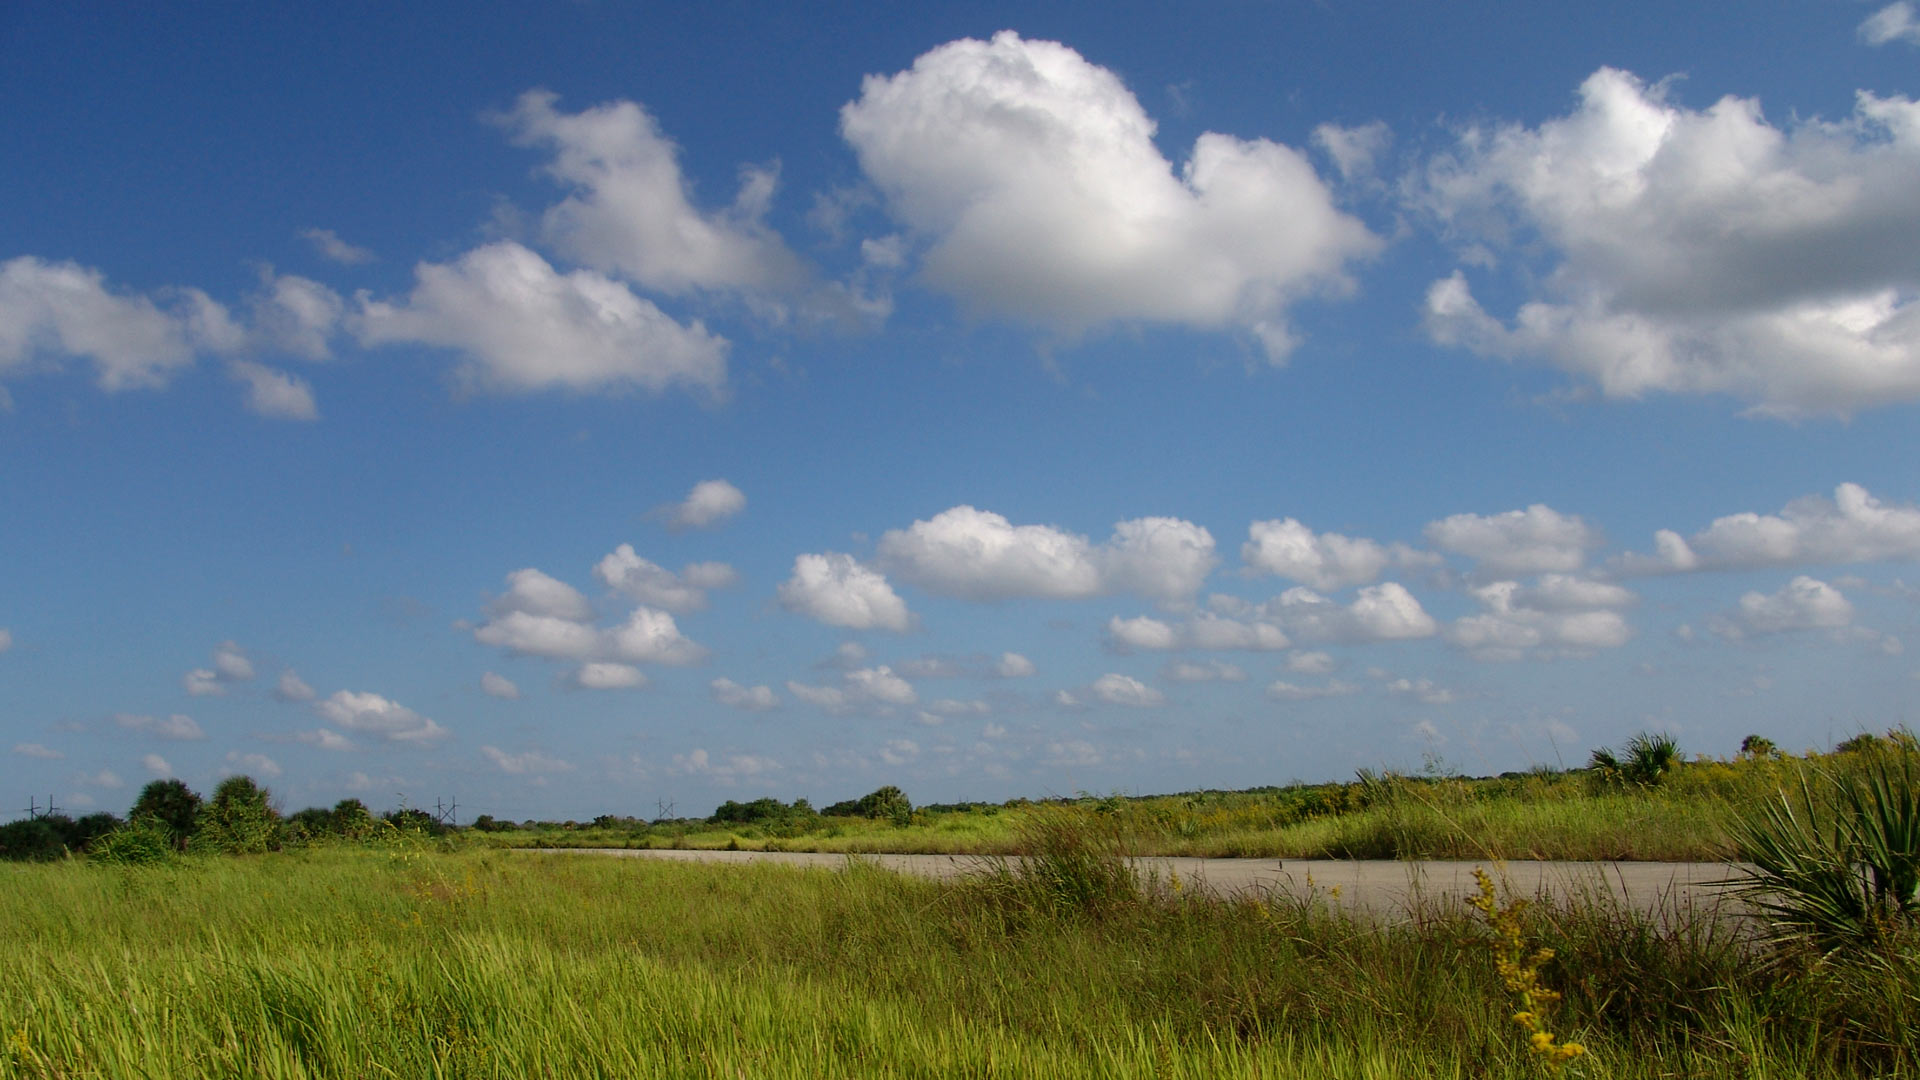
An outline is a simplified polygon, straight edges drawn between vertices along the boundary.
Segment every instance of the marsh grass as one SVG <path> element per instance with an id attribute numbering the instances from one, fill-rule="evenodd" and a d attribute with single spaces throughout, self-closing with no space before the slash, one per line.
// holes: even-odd
<path id="1" fill-rule="evenodd" d="M 1312 899 L 1226 898 L 1115 874 L 1117 833 L 1074 836 L 1066 817 L 1060 831 L 998 873 L 950 885 L 899 877 L 856 859 L 842 872 L 406 848 L 322 847 L 268 856 L 181 859 L 149 867 L 66 863 L 0 867 L 11 916 L 0 929 L 0 1077 L 1045 1076 L 1524 1077 L 1538 1074 L 1512 1024 L 1510 998 L 1488 957 L 1488 928 L 1463 906 L 1436 901 L 1382 923 Z M 1909 963 L 1856 973 L 1818 962 L 1759 974 L 1750 941 L 1709 919 L 1650 920 L 1596 895 L 1582 902 L 1528 906 L 1520 933 L 1555 954 L 1538 977 L 1560 995 L 1554 1030 L 1589 1049 L 1568 1075 L 1713 1076 L 1914 1075 L 1913 1028 L 1920 976 Z"/>

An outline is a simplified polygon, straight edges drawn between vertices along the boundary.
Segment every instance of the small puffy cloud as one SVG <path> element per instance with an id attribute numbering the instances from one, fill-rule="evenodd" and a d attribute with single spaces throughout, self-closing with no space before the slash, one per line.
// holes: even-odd
<path id="1" fill-rule="evenodd" d="M 1483 609 L 1482 613 L 1461 618 L 1446 628 L 1445 640 L 1480 660 L 1516 660 L 1530 654 L 1548 656 L 1581 655 L 1596 649 L 1621 647 L 1632 637 L 1632 629 L 1617 609 L 1631 604 L 1635 599 L 1627 590 L 1608 584 L 1550 575 L 1529 589 L 1513 581 L 1496 582 L 1470 590 Z"/>
<path id="2" fill-rule="evenodd" d="M 1655 574 L 1693 571 L 1849 564 L 1920 559 L 1920 507 L 1885 505 L 1858 484 L 1844 483 L 1836 488 L 1832 500 L 1815 495 L 1792 501 L 1778 514 L 1739 513 L 1718 518 L 1706 529 L 1684 538 L 1669 529 L 1656 532 L 1654 555 L 1626 555 L 1616 564 L 1621 573 Z"/>
<path id="3" fill-rule="evenodd" d="M 1509 576 L 1578 570 L 1585 562 L 1588 551 L 1602 543 L 1602 536 L 1577 516 L 1563 515 L 1540 503 L 1526 508 L 1488 516 L 1461 513 L 1428 524 L 1424 534 L 1437 548 L 1475 560 L 1479 570 L 1491 575 Z"/>
<path id="4" fill-rule="evenodd" d="M 488 606 L 488 613 L 497 616 L 516 612 L 577 622 L 590 622 L 596 617 L 593 607 L 577 589 L 534 568 L 525 568 L 507 574 L 508 590 L 492 600 Z"/>
<path id="5" fill-rule="evenodd" d="M 594 574 L 602 583 L 640 603 L 678 613 L 697 611 L 706 608 L 707 598 L 704 588 L 638 555 L 630 544 L 621 544 L 596 565 Z M 723 571 L 731 572 L 731 568 L 710 563 L 700 565 L 699 573 L 711 581 Z"/>
<path id="6" fill-rule="evenodd" d="M 881 628 L 903 633 L 912 625 L 908 609 L 882 574 L 863 565 L 849 555 L 831 552 L 822 554 L 802 554 L 796 558 L 792 576 L 778 588 L 778 599 L 785 608 L 829 625 L 855 629 Z"/>
<path id="7" fill-rule="evenodd" d="M 581 665 L 572 675 L 570 683 L 577 688 L 591 690 L 615 690 L 641 688 L 647 684 L 647 676 L 637 668 L 630 665 L 612 662 L 596 661 Z"/>
<path id="8" fill-rule="evenodd" d="M 1296 339 L 1287 322 L 1288 304 L 1306 294 L 1344 291 L 1346 264 L 1376 252 L 1381 242 L 1338 208 L 1304 154 L 1268 140 L 1204 133 L 1178 171 L 1154 144 L 1155 125 L 1117 75 L 1058 43 L 1026 40 L 1007 30 L 987 41 L 954 40 L 919 57 L 908 72 L 866 78 L 860 98 L 842 108 L 841 129 L 890 214 L 927 245 L 919 277 L 975 311 L 1072 335 L 1110 323 L 1157 322 L 1209 329 L 1240 328 L 1261 341 L 1274 361 L 1283 359 Z"/>
<path id="9" fill-rule="evenodd" d="M 770 687 L 764 685 L 744 686 L 729 679 L 723 677 L 713 679 L 709 684 L 710 693 L 715 701 L 726 706 L 747 711 L 767 711 L 777 708 L 780 703 L 778 697 Z"/>
<path id="10" fill-rule="evenodd" d="M 844 673 L 839 687 L 817 687 L 790 681 L 786 684 L 788 690 L 799 699 L 831 713 L 839 713 L 857 710 L 882 710 L 894 706 L 907 706 L 917 703 L 917 693 L 909 682 L 899 676 L 886 664 L 871 668 L 851 670 Z"/>
<path id="11" fill-rule="evenodd" d="M 236 643 L 229 640 L 216 647 L 213 656 L 214 669 L 221 680 L 229 682 L 248 681 L 256 677 L 251 663 L 244 650 Z"/>
<path id="12" fill-rule="evenodd" d="M 1717 634 L 1731 639 L 1813 629 L 1842 629 L 1852 624 L 1854 609 L 1844 595 L 1827 583 L 1801 574 L 1775 593 L 1748 592 L 1741 597 L 1737 610 L 1710 618 L 1709 626 Z"/>
<path id="13" fill-rule="evenodd" d="M 692 204 L 675 145 L 661 133 L 652 115 L 632 101 L 611 102 L 570 114 L 555 110 L 557 96 L 541 89 L 524 92 L 511 111 L 498 118 L 519 145 L 549 147 L 556 154 L 546 173 L 569 190 L 569 196 L 544 214 L 542 231 L 547 241 L 570 258 L 600 270 L 620 274 L 644 287 L 675 296 L 703 290 L 779 295 L 807 290 L 814 275 L 764 221 L 778 177 L 773 169 L 743 169 L 740 191 L 731 207 L 706 213 Z"/>
<path id="14" fill-rule="evenodd" d="M 1358 692 L 1360 687 L 1335 680 L 1319 686 L 1304 686 L 1281 680 L 1269 684 L 1266 689 L 1267 696 L 1276 700 L 1289 701 L 1303 701 L 1351 695 Z"/>
<path id="15" fill-rule="evenodd" d="M 480 643 L 501 648 L 513 654 L 535 656 L 551 659 L 582 659 L 599 653 L 602 644 L 601 633 L 591 625 L 553 616 L 536 615 L 521 611 L 512 611 L 493 617 L 474 631 L 474 637 Z"/>
<path id="16" fill-rule="evenodd" d="M 1163 650 L 1175 648 L 1180 641 L 1175 627 L 1167 622 L 1144 616 L 1126 619 L 1116 616 L 1109 620 L 1108 633 L 1115 645 L 1124 649 Z"/>
<path id="17" fill-rule="evenodd" d="M 214 670 L 202 668 L 188 670 L 182 677 L 182 687 L 190 696 L 219 696 L 225 694 L 225 687 Z"/>
<path id="18" fill-rule="evenodd" d="M 327 728 L 320 728 L 314 731 L 296 733 L 293 737 L 294 741 L 324 750 L 341 752 L 359 749 L 351 740 Z"/>
<path id="19" fill-rule="evenodd" d="M 108 391 L 160 387 L 195 361 L 196 347 L 209 344 L 199 332 L 202 327 L 227 340 L 231 324 L 225 310 L 197 291 L 185 291 L 171 310 L 164 310 L 149 297 L 110 292 L 101 273 L 71 262 L 50 263 L 29 255 L 0 263 L 0 377 L 37 367 L 55 367 L 67 356 L 91 361 L 99 388 Z"/>
<path id="20" fill-rule="evenodd" d="M 1107 673 L 1095 680 L 1089 688 L 1094 697 L 1109 704 L 1143 708 L 1158 707 L 1166 703 L 1165 695 L 1132 677 L 1116 673 Z"/>
<path id="21" fill-rule="evenodd" d="M 1126 591 L 1172 605 L 1189 601 L 1217 562 L 1212 535 L 1200 526 L 1174 518 L 1146 518 L 1119 522 L 1109 540 L 1095 547 L 1086 537 L 1046 525 L 1014 525 L 1002 515 L 963 505 L 883 535 L 878 545 L 878 560 L 887 570 L 932 592 L 978 601 L 1023 597 L 1075 599 Z"/>
<path id="22" fill-rule="evenodd" d="M 318 419 L 318 409 L 311 386 L 306 380 L 254 361 L 236 360 L 229 363 L 229 371 L 233 378 L 247 386 L 246 408 L 259 415 L 272 418 L 310 421 Z"/>
<path id="23" fill-rule="evenodd" d="M 277 681 L 273 696 L 282 701 L 297 703 L 311 701 L 317 696 L 315 690 L 308 684 L 291 668 L 282 672 Z"/>
<path id="24" fill-rule="evenodd" d="M 482 674 L 479 687 L 486 695 L 506 700 L 518 700 L 521 696 L 519 688 L 512 680 L 493 672 L 489 671 Z"/>
<path id="25" fill-rule="evenodd" d="M 1245 671 L 1236 665 L 1217 660 L 1198 661 L 1174 660 L 1161 669 L 1161 677 L 1169 681 L 1180 682 L 1244 681 L 1247 677 Z"/>
<path id="26" fill-rule="evenodd" d="M 697 588 L 710 590 L 733 587 L 739 583 L 740 575 L 732 566 L 723 562 L 707 561 L 688 564 L 681 569 L 680 576 L 685 583 Z"/>
<path id="27" fill-rule="evenodd" d="M 626 621 L 605 632 L 607 654 L 616 659 L 639 663 L 655 663 L 673 666 L 683 666 L 700 663 L 708 654 L 707 650 L 681 634 L 672 614 L 640 606 L 630 614 Z"/>
<path id="28" fill-rule="evenodd" d="M 169 778 L 176 775 L 174 768 L 164 757 L 153 753 L 144 754 L 141 760 L 142 767 L 154 776 L 162 778 Z"/>
<path id="29" fill-rule="evenodd" d="M 1372 583 L 1390 566 L 1406 567 L 1430 565 L 1438 559 L 1400 544 L 1386 546 L 1365 538 L 1351 538 L 1335 533 L 1317 534 L 1294 518 L 1253 522 L 1249 529 L 1249 539 L 1240 550 L 1247 572 L 1264 572 L 1287 578 L 1317 590 L 1334 591 L 1344 587 Z"/>
<path id="30" fill-rule="evenodd" d="M 509 753 L 491 745 L 482 745 L 481 751 L 500 771 L 513 775 L 544 775 L 572 771 L 575 767 L 567 762 L 540 751 L 532 750 L 519 753 Z"/>
<path id="31" fill-rule="evenodd" d="M 992 706 L 984 700 L 974 699 L 960 700 L 962 699 L 935 699 L 927 704 L 926 710 L 941 717 L 985 716 L 992 712 Z"/>
<path id="32" fill-rule="evenodd" d="M 402 301 L 376 301 L 361 293 L 354 325 L 362 345 L 419 344 L 454 349 L 465 357 L 460 376 L 475 387 L 507 393 L 560 389 L 583 392 L 636 387 L 656 394 L 676 385 L 717 395 L 725 385 L 727 340 L 710 333 L 698 322 L 683 326 L 622 284 L 589 269 L 561 274 L 536 253 L 508 240 L 471 250 L 451 264 L 420 263 L 413 292 Z"/>
<path id="33" fill-rule="evenodd" d="M 1344 606 L 1303 587 L 1294 588 L 1260 606 L 1265 619 L 1301 641 L 1362 643 L 1430 637 L 1438 631 L 1438 625 L 1410 592 L 1394 581 L 1360 588 L 1352 602 Z"/>
<path id="34" fill-rule="evenodd" d="M 283 775 L 283 769 L 276 761 L 264 754 L 232 751 L 225 756 L 225 764 L 222 771 L 228 774 L 238 774 L 263 777 L 270 779 Z"/>
<path id="35" fill-rule="evenodd" d="M 345 265 L 357 265 L 374 261 L 376 257 L 373 252 L 365 248 L 353 245 L 341 239 L 332 229 L 311 228 L 303 231 L 300 235 L 311 243 L 319 254 L 331 261 Z"/>
<path id="36" fill-rule="evenodd" d="M 248 344 L 258 350 L 286 353 L 310 360 L 324 360 L 330 356 L 329 339 L 337 329 L 345 313 L 345 303 L 333 290 L 311 279 L 290 275 L 279 275 L 268 269 L 263 272 L 261 288 L 251 298 L 252 327 L 247 333 Z M 296 379 L 293 384 L 305 386 Z"/>
<path id="37" fill-rule="evenodd" d="M 1324 122 L 1312 131 L 1312 140 L 1334 164 L 1343 179 L 1350 183 L 1362 183 L 1375 178 L 1379 159 L 1392 142 L 1392 132 L 1384 122 L 1376 121 L 1355 127 L 1350 127 Z"/>
<path id="38" fill-rule="evenodd" d="M 183 714 L 172 714 L 164 718 L 143 714 L 117 713 L 113 718 L 117 726 L 124 729 L 154 735 L 165 739 L 187 741 L 206 738 L 205 733 L 195 720 Z"/>
<path id="39" fill-rule="evenodd" d="M 66 757 L 63 753 L 39 743 L 16 743 L 12 748 L 12 753 L 26 757 L 44 760 L 58 760 Z"/>
<path id="40" fill-rule="evenodd" d="M 744 511 L 747 501 L 743 492 L 725 479 L 713 479 L 696 484 L 685 499 L 669 508 L 667 515 L 668 526 L 675 530 L 712 528 Z"/>
<path id="41" fill-rule="evenodd" d="M 1001 678 L 1015 678 L 1030 677 L 1036 673 L 1035 665 L 1023 655 L 1011 652 L 1004 652 L 994 666 L 994 674 Z"/>
<path id="42" fill-rule="evenodd" d="M 92 786 L 107 789 L 117 789 L 124 786 L 124 781 L 118 774 L 109 769 L 103 769 L 94 774 L 81 776 L 81 781 Z"/>
<path id="43" fill-rule="evenodd" d="M 1539 359 L 1596 383 L 1610 397 L 1637 397 L 1649 391 L 1729 394 L 1773 415 L 1848 414 L 1863 408 L 1920 398 L 1920 307 L 1913 252 L 1920 249 L 1920 103 L 1860 91 L 1852 115 L 1841 120 L 1801 119 L 1779 127 L 1766 120 L 1757 101 L 1728 95 L 1702 111 L 1671 104 L 1668 81 L 1649 86 L 1628 72 L 1603 67 L 1584 82 L 1574 111 L 1533 126 L 1467 127 L 1454 151 L 1432 160 L 1414 199 L 1458 241 L 1481 254 L 1512 253 L 1514 277 L 1533 293 L 1507 321 L 1483 309 L 1461 271 L 1434 283 L 1427 294 L 1426 325 L 1434 340 L 1494 357 Z M 1906 30 L 1898 12 L 1867 23 L 1881 34 Z"/>
<path id="44" fill-rule="evenodd" d="M 1909 0 L 1898 0 L 1878 10 L 1859 25 L 1857 33 L 1863 42 L 1876 47 L 1899 41 L 1920 46 L 1920 17 L 1916 16 L 1915 5 Z"/>
<path id="45" fill-rule="evenodd" d="M 315 704 L 316 712 L 335 726 L 353 732 L 376 736 L 391 742 L 424 743 L 435 741 L 447 735 L 449 731 L 432 720 L 377 694 L 342 690 Z"/>
<path id="46" fill-rule="evenodd" d="M 924 655 L 899 662 L 898 666 L 904 676 L 916 679 L 949 679 L 959 677 L 965 672 L 960 660 L 947 656 Z"/>
<path id="47" fill-rule="evenodd" d="M 1286 663 L 1287 670 L 1298 674 L 1323 675 L 1331 673 L 1336 665 L 1334 658 L 1328 653 L 1321 651 L 1297 651 L 1288 656 Z"/>
<path id="48" fill-rule="evenodd" d="M 729 755 L 716 759 L 703 748 L 697 748 L 684 755 L 672 755 L 671 771 L 677 774 L 707 776 L 724 785 L 730 786 L 738 781 L 765 775 L 780 770 L 782 766 L 774 759 L 761 755 Z"/>
<path id="49" fill-rule="evenodd" d="M 1387 682 L 1385 687 L 1389 693 L 1399 696 L 1412 696 L 1424 704 L 1435 705 L 1451 704 L 1459 698 L 1455 691 L 1438 685 L 1429 679 L 1408 680 L 1404 677 Z"/>

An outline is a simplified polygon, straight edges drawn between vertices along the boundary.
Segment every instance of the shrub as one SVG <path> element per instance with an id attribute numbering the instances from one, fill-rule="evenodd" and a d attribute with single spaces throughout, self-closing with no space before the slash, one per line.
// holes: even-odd
<path id="1" fill-rule="evenodd" d="M 201 815 L 199 827 L 193 839 L 194 845 L 204 850 L 232 854 L 262 853 L 277 848 L 280 844 L 278 815 L 270 806 L 270 793 L 246 775 L 228 777 L 217 786 Z"/>
<path id="2" fill-rule="evenodd" d="M 16 820 L 0 827 L 0 859 L 15 861 L 46 861 L 62 857 L 67 851 L 60 828 L 52 818 L 42 817 Z"/>
<path id="3" fill-rule="evenodd" d="M 1593 750 L 1588 764 L 1604 781 L 1648 787 L 1656 786 L 1666 779 L 1684 761 L 1677 741 L 1669 734 L 1640 732 L 1629 739 L 1619 755 L 1604 747 Z"/>
<path id="4" fill-rule="evenodd" d="M 153 780 L 144 787 L 129 813 L 129 820 L 152 818 L 167 829 L 176 847 L 183 849 L 195 831 L 202 807 L 202 798 L 179 779 Z"/>
<path id="5" fill-rule="evenodd" d="M 123 865 L 148 865 L 170 861 L 175 855 L 176 846 L 173 833 L 157 819 L 149 816 L 136 818 L 98 839 L 88 850 L 89 858 Z"/>
<path id="6" fill-rule="evenodd" d="M 1779 756 L 1780 752 L 1773 741 L 1757 734 L 1751 734 L 1743 738 L 1739 750 L 1739 757 L 1746 759 L 1766 759 Z"/>
<path id="7" fill-rule="evenodd" d="M 1844 772 L 1817 771 L 1819 793 L 1803 773 L 1797 798 L 1784 791 L 1752 810 L 1735 816 L 1730 827 L 1739 855 L 1754 867 L 1733 884 L 1770 919 L 1776 942 L 1787 945 L 1804 944 L 1825 953 L 1877 946 L 1914 930 L 1920 914 L 1920 788 L 1915 753 L 1902 749 L 1884 749 Z"/>

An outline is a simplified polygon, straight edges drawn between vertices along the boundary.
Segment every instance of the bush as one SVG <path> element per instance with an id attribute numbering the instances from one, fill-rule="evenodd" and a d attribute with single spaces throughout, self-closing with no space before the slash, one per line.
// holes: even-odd
<path id="1" fill-rule="evenodd" d="M 912 822 L 912 805 L 902 790 L 896 786 L 888 785 L 857 799 L 831 805 L 820 812 L 825 816 L 884 818 L 897 826 L 906 826 Z"/>
<path id="2" fill-rule="evenodd" d="M 1683 761 L 1678 741 L 1669 734 L 1641 732 L 1630 738 L 1619 756 L 1606 747 L 1593 750 L 1588 767 L 1597 771 L 1603 780 L 1646 787 L 1656 786 L 1668 777 Z"/>
<path id="3" fill-rule="evenodd" d="M 47 861 L 62 857 L 67 851 L 60 829 L 53 819 L 44 817 L 17 820 L 0 827 L 0 859 L 12 861 Z"/>
<path id="4" fill-rule="evenodd" d="M 129 813 L 129 820 L 152 819 L 167 829 L 176 847 L 183 850 L 195 831 L 202 808 L 202 798 L 179 779 L 153 780 L 144 787 Z"/>
<path id="5" fill-rule="evenodd" d="M 88 858 L 124 865 L 148 865 L 166 862 L 175 857 L 176 845 L 172 832 L 155 817 L 139 817 L 100 837 L 88 850 Z"/>
<path id="6" fill-rule="evenodd" d="M 239 775 L 222 780 L 203 811 L 192 844 L 202 850 L 231 854 L 262 853 L 279 847 L 280 818 L 270 805 L 270 793 L 247 776 Z"/>

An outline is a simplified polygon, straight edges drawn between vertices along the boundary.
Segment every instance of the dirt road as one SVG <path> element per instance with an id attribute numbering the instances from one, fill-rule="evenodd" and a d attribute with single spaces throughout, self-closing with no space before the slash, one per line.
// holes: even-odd
<path id="1" fill-rule="evenodd" d="M 1176 873 L 1184 888 L 1198 888 L 1223 897 L 1251 893 L 1306 897 L 1311 892 L 1330 902 L 1388 917 L 1409 912 L 1417 901 L 1463 896 L 1475 890 L 1472 869 L 1484 866 L 1509 895 L 1567 897 L 1605 893 L 1648 912 L 1713 908 L 1726 902 L 1726 891 L 1709 883 L 1739 876 L 1740 866 L 1722 863 L 1550 862 L 1222 859 L 1158 857 L 1136 859 L 1139 872 L 1167 882 Z M 765 863 L 831 870 L 846 867 L 849 855 L 814 853 L 637 849 L 541 849 L 545 852 L 737 864 Z M 902 873 L 945 880 L 993 866 L 993 859 L 973 856 L 883 854 L 854 857 Z"/>

